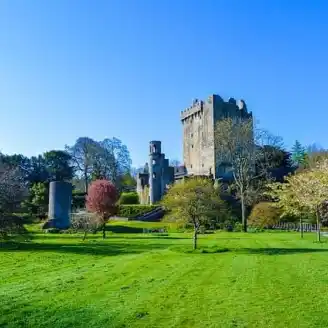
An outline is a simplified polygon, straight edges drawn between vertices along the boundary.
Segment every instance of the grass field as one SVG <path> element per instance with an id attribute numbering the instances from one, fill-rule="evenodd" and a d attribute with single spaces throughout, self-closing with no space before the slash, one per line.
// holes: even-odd
<path id="1" fill-rule="evenodd" d="M 79 235 L 34 233 L 32 241 L 19 245 L 11 244 L 2 244 L 0 251 L 0 327 L 45 327 L 49 328 L 78 327 L 273 327 L 328 327 L 328 243 L 316 244 L 314 234 L 307 234 L 302 241 L 296 233 L 252 233 L 248 234 L 219 232 L 214 234 L 201 236 L 199 246 L 210 251 L 223 250 L 217 253 L 187 253 L 192 245 L 189 234 L 171 234 L 167 236 L 156 236 L 140 233 L 147 224 L 123 223 L 116 222 L 111 228 L 114 232 L 104 242 L 99 235 L 90 235 L 84 243 Z"/>

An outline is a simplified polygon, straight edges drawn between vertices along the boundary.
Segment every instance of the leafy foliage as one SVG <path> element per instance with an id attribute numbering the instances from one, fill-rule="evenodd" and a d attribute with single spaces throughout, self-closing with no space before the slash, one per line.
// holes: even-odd
<path id="1" fill-rule="evenodd" d="M 254 226 L 260 228 L 270 228 L 274 225 L 278 223 L 279 223 L 282 212 L 279 208 L 275 207 L 271 202 L 260 202 L 254 206 L 248 218 L 248 221 L 251 226 Z"/>
<path id="2" fill-rule="evenodd" d="M 18 217 L 13 215 L 13 212 L 17 210 L 22 200 L 26 197 L 26 193 L 27 189 L 24 179 L 24 175 L 18 167 L 13 167 L 2 162 L 0 162 L 0 237 L 5 237 L 9 234 L 20 234 L 25 231 L 22 219 Z"/>
<path id="3" fill-rule="evenodd" d="M 292 155 L 291 155 L 293 163 L 296 167 L 298 167 L 306 164 L 307 158 L 306 150 L 298 140 L 296 140 L 294 145 L 292 148 Z"/>
<path id="4" fill-rule="evenodd" d="M 318 229 L 318 241 L 320 241 L 320 233 L 321 209 L 325 208 L 324 204 L 328 201 L 328 162 L 326 159 L 323 163 L 318 163 L 316 168 L 307 170 L 294 175 L 288 176 L 285 184 L 277 183 L 269 185 L 269 193 L 277 202 L 277 206 L 283 209 L 284 212 L 296 215 L 301 215 L 308 212 L 311 215 L 316 216 Z"/>
<path id="5" fill-rule="evenodd" d="M 195 250 L 197 247 L 197 236 L 201 228 L 209 224 L 221 213 L 226 211 L 225 203 L 220 199 L 219 194 L 215 189 L 211 180 L 198 178 L 191 178 L 179 184 L 175 184 L 169 189 L 162 202 L 165 207 L 170 210 L 172 215 L 169 217 L 173 220 L 182 223 L 187 223 L 192 224 L 194 231 L 194 241 L 193 246 Z"/>
<path id="6" fill-rule="evenodd" d="M 39 182 L 32 185 L 29 190 L 29 195 L 27 199 L 22 203 L 22 206 L 25 211 L 31 215 L 36 215 L 41 218 L 45 217 L 48 210 L 49 192 L 49 187 L 48 183 L 45 183 Z"/>
<path id="7" fill-rule="evenodd" d="M 119 204 L 123 205 L 124 204 L 139 204 L 139 197 L 137 192 L 122 192 L 120 196 L 119 203 Z"/>
<path id="8" fill-rule="evenodd" d="M 48 181 L 67 181 L 72 179 L 74 171 L 71 165 L 71 156 L 67 152 L 60 150 L 52 150 L 44 153 L 44 160 L 47 172 L 48 172 Z"/>

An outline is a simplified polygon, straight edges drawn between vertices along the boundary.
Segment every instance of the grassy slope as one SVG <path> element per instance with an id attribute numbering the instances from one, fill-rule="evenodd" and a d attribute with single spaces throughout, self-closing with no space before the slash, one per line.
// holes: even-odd
<path id="1" fill-rule="evenodd" d="M 257 234 L 225 233 L 203 236 L 200 241 L 201 246 L 220 246 L 228 248 L 229 252 L 214 254 L 190 254 L 176 251 L 177 247 L 188 249 L 192 244 L 188 234 L 173 234 L 168 237 L 153 237 L 149 235 L 115 233 L 103 242 L 98 236 L 91 236 L 85 243 L 75 235 L 35 235 L 34 241 L 25 245 L 18 250 L 0 249 L 0 327 L 182 327 L 328 327 L 328 244 L 313 244 L 314 235 L 306 235 L 305 240 L 299 240 L 298 235 L 291 233 L 267 233 Z"/>

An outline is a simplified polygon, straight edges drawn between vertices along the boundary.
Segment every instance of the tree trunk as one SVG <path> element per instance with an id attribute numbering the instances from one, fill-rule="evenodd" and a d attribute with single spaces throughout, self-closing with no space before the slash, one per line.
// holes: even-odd
<path id="1" fill-rule="evenodd" d="M 320 214 L 318 208 L 316 211 L 317 227 L 317 241 L 320 242 L 321 242 L 320 227 Z"/>
<path id="2" fill-rule="evenodd" d="M 241 204 L 242 220 L 242 228 L 244 232 L 247 232 L 247 222 L 246 215 L 245 204 L 244 195 L 242 191 L 241 196 Z"/>
<path id="3" fill-rule="evenodd" d="M 84 232 L 83 241 L 85 240 L 87 235 L 87 231 Z"/>
<path id="4" fill-rule="evenodd" d="M 303 226 L 302 217 L 300 217 L 300 233 L 302 239 L 303 237 Z"/>
<path id="5" fill-rule="evenodd" d="M 196 228 L 194 228 L 193 244 L 193 250 L 196 250 L 197 248 L 197 243 L 198 233 L 198 229 Z"/>
<path id="6" fill-rule="evenodd" d="M 87 172 L 85 169 L 84 176 L 85 190 L 86 195 L 88 192 L 88 177 Z"/>
<path id="7" fill-rule="evenodd" d="M 104 223 L 102 227 L 102 231 L 103 239 L 107 238 L 106 237 L 106 223 Z"/>

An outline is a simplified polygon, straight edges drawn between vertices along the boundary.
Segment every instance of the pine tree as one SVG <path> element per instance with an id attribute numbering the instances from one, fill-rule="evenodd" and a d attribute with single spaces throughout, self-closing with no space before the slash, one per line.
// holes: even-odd
<path id="1" fill-rule="evenodd" d="M 298 140 L 296 140 L 294 145 L 292 148 L 291 156 L 293 164 L 298 167 L 305 164 L 307 156 L 306 150 Z"/>

